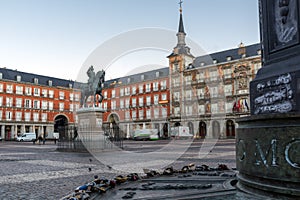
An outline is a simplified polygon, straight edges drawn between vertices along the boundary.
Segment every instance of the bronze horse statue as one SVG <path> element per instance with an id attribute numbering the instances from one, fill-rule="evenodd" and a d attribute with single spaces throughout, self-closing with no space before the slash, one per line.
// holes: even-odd
<path id="1" fill-rule="evenodd" d="M 98 71 L 96 74 L 92 65 L 89 69 L 88 68 L 87 74 L 89 78 L 87 84 L 84 85 L 81 91 L 81 105 L 84 106 L 86 105 L 86 100 L 87 102 L 88 97 L 93 96 L 94 103 L 94 107 L 96 104 L 96 95 L 99 95 L 100 97 L 98 100 L 99 103 L 101 103 L 103 99 L 102 91 L 104 82 L 105 82 L 105 72 L 104 70 Z"/>

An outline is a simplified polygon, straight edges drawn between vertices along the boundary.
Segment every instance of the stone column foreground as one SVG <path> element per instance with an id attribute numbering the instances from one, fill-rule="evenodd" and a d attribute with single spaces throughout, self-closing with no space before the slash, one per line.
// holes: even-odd
<path id="1" fill-rule="evenodd" d="M 237 120 L 238 126 L 236 140 L 236 156 L 237 168 L 239 172 L 237 185 L 241 190 L 264 194 L 268 196 L 279 197 L 285 196 L 300 198 L 300 31 L 300 19 L 299 15 L 300 7 L 300 1 L 296 0 L 259 0 L 260 27 L 262 50 L 262 58 L 263 66 L 258 72 L 256 77 L 250 84 L 250 92 L 251 116 Z"/>

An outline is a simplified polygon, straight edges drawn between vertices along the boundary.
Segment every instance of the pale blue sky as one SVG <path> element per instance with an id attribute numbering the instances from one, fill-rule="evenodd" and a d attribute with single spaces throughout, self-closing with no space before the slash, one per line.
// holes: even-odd
<path id="1" fill-rule="evenodd" d="M 0 0 L 0 66 L 27 72 L 34 73 L 68 79 L 77 79 L 79 70 L 93 51 L 106 41 L 122 33 L 136 29 L 155 27 L 177 32 L 179 15 L 179 0 L 61 0 Z M 259 42 L 258 5 L 257 0 L 185 0 L 183 4 L 183 16 L 186 35 L 199 45 L 207 52 L 214 52 L 237 47 L 241 41 L 247 45 Z M 157 59 L 160 55 L 148 56 L 149 51 L 145 51 L 144 56 L 150 57 L 152 61 L 146 61 L 140 57 L 129 56 L 124 61 L 118 60 L 116 65 L 111 64 L 115 71 L 128 65 L 136 65 L 158 64 L 166 65 L 168 52 L 160 52 L 162 59 Z M 136 62 L 140 59 L 145 62 Z M 114 77 L 110 73 L 109 77 Z"/>

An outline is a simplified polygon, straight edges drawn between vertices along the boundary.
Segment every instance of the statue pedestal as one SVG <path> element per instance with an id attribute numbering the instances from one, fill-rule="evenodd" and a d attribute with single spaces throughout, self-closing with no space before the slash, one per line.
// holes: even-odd
<path id="1" fill-rule="evenodd" d="M 78 122 L 79 125 L 78 130 L 78 139 L 80 139 L 82 143 L 89 152 L 91 152 L 106 149 L 110 147 L 109 141 L 106 140 L 106 137 L 102 128 L 103 116 L 104 111 L 102 108 L 96 107 L 91 107 L 89 108 L 81 108 L 77 110 Z"/>
<path id="2" fill-rule="evenodd" d="M 237 150 L 236 155 L 237 169 L 240 171 L 238 177 L 239 181 L 237 185 L 239 189 L 253 193 L 260 193 L 277 197 L 289 195 L 296 196 L 300 196 L 300 158 L 299 154 L 300 150 L 300 114 L 272 114 L 270 115 L 261 115 L 241 118 L 237 121 L 239 125 L 236 140 L 236 148 Z"/>

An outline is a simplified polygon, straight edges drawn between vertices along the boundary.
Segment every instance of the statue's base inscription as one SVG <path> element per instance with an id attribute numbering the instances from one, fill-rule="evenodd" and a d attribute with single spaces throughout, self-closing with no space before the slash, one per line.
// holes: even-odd
<path id="1" fill-rule="evenodd" d="M 292 85 L 295 80 L 295 74 L 289 73 L 261 80 L 251 83 L 251 87 L 252 91 L 251 96 L 252 113 L 256 115 L 258 114 L 279 113 L 286 113 L 295 110 L 295 95 L 296 93 L 294 84 Z"/>
<path id="2" fill-rule="evenodd" d="M 300 115 L 284 114 L 270 114 L 268 115 L 263 115 L 240 118 L 237 122 L 239 125 L 236 141 L 236 156 L 237 168 L 239 172 L 239 185 L 244 188 L 254 188 L 270 192 L 280 193 L 286 195 L 300 196 L 300 159 L 299 155 L 300 149 Z"/>

